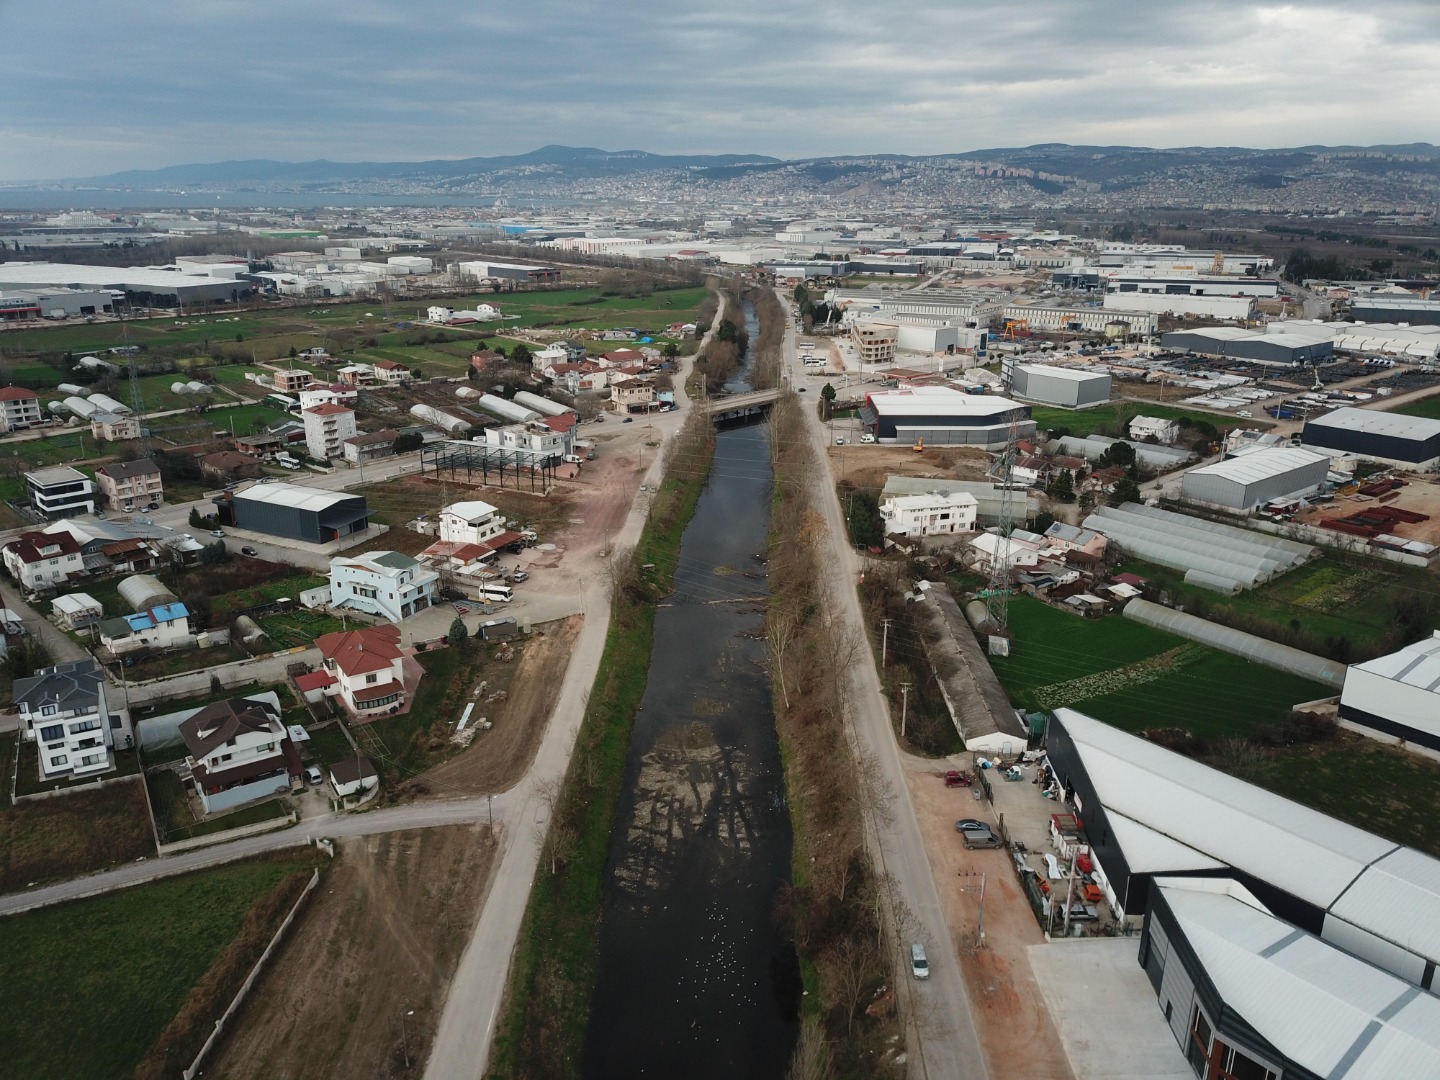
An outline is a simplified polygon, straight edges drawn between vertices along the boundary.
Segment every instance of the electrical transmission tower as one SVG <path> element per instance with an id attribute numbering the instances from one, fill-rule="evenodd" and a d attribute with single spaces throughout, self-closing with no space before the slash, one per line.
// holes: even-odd
<path id="1" fill-rule="evenodd" d="M 135 359 L 132 355 L 128 360 L 131 406 L 138 426 L 140 447 L 143 457 L 153 460 L 149 426 L 144 414 L 145 410 L 138 369 Z"/>
<path id="2" fill-rule="evenodd" d="M 991 624 L 990 631 L 991 653 L 1004 648 L 1001 643 L 1008 640 L 1008 599 L 1010 592 L 1010 559 L 1011 537 L 1014 527 L 1013 479 L 1018 443 L 1019 408 L 1010 411 L 1006 442 L 997 465 L 997 478 L 1001 488 L 996 547 L 985 595 L 987 610 Z M 1002 366 L 1005 392 L 1009 393 L 1014 360 Z"/>

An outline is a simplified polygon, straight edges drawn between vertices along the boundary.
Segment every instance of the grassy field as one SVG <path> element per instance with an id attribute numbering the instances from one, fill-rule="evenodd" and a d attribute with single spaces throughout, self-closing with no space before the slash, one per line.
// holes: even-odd
<path id="1" fill-rule="evenodd" d="M 374 483 L 350 489 L 365 496 L 374 521 L 391 526 L 401 525 L 422 514 L 434 517 L 447 497 L 444 486 L 408 478 Z M 451 486 L 448 500 L 478 499 L 496 507 L 509 519 L 520 521 L 524 526 L 535 529 L 544 540 L 545 534 L 566 525 L 573 508 L 573 501 L 561 495 L 540 496 L 509 489 L 486 488 L 470 492 L 463 487 Z"/>
<path id="2" fill-rule="evenodd" d="M 1402 404 L 1390 411 L 1406 415 L 1434 419 L 1440 419 L 1440 394 Z"/>
<path id="3" fill-rule="evenodd" d="M 1353 661 L 1368 659 L 1399 646 L 1393 635 L 1399 605 L 1436 592 L 1435 578 L 1423 570 L 1373 561 L 1351 567 L 1333 556 L 1324 556 L 1256 589 L 1229 597 L 1185 584 L 1180 572 L 1135 560 L 1126 561 L 1118 570 L 1137 574 L 1162 589 L 1172 602 L 1185 606 L 1185 610 L 1304 650 Z M 1350 644 L 1348 657 L 1338 654 L 1342 639 Z"/>
<path id="4" fill-rule="evenodd" d="M 33 883 L 41 884 L 92 872 L 155 853 L 142 784 L 130 782 L 90 791 L 22 803 L 0 810 L 0 893 L 21 891 Z M 13 749 L 14 737 L 5 736 L 2 741 Z M 4 776 L 7 801 L 9 773 Z"/>
<path id="5" fill-rule="evenodd" d="M 146 775 L 146 782 L 162 843 L 172 843 L 281 817 L 289 811 L 283 800 L 271 799 L 202 821 L 197 819 L 186 792 L 186 786 L 171 769 L 161 769 Z"/>
<path id="6" fill-rule="evenodd" d="M 344 721 L 338 721 L 323 727 L 305 725 L 311 739 L 300 747 L 307 757 L 313 757 L 322 767 L 331 765 L 352 756 L 354 752 L 353 748 L 342 727 Z"/>
<path id="7" fill-rule="evenodd" d="M 1088 621 L 1028 597 L 1016 597 L 1009 602 L 1010 625 L 1016 636 L 1011 657 L 991 659 L 993 667 L 1013 700 L 1028 710 L 1070 706 L 1128 731 L 1181 726 L 1201 738 L 1247 735 L 1263 724 L 1282 720 L 1295 704 L 1333 695 L 1332 689 L 1255 664 L 1117 616 Z"/>
<path id="8" fill-rule="evenodd" d="M 345 626 L 340 619 L 333 616 L 321 614 L 300 608 L 267 616 L 259 620 L 259 624 L 269 638 L 274 649 L 279 650 L 309 646 L 321 635 L 342 630 Z"/>
<path id="9" fill-rule="evenodd" d="M 131 1076 L 211 967 L 242 930 L 253 907 L 290 877 L 307 872 L 298 862 L 277 860 L 235 864 L 0 920 L 0 1041 L 5 1047 L 7 1075 L 60 1080 Z M 177 1044 L 174 1060 L 188 1062 L 196 1047 Z M 255 930 L 273 933 L 273 918 Z"/>
<path id="10" fill-rule="evenodd" d="M 1245 421 L 1222 415 L 1197 411 L 1156 403 L 1124 401 L 1081 410 L 1070 410 L 1036 405 L 1031 408 L 1032 417 L 1040 429 L 1064 429 L 1076 436 L 1095 434 L 1124 438 L 1129 420 L 1138 415 L 1210 424 L 1217 429 L 1240 426 L 1264 429 L 1273 426 L 1263 421 Z M 1181 443 L 1186 442 L 1182 431 Z"/>

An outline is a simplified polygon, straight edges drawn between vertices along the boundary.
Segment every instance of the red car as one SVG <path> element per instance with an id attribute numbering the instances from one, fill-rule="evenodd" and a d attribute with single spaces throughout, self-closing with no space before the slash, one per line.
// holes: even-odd
<path id="1" fill-rule="evenodd" d="M 945 773 L 944 779 L 946 787 L 970 787 L 973 783 L 974 777 L 971 773 L 952 770 Z"/>

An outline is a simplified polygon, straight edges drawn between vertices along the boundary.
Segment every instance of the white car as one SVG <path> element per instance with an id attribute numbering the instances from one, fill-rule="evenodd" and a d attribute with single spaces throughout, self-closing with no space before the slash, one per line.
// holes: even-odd
<path id="1" fill-rule="evenodd" d="M 873 434 L 866 433 L 861 435 L 858 441 L 863 444 L 873 444 L 876 440 Z"/>
<path id="2" fill-rule="evenodd" d="M 835 445 L 839 446 L 846 445 L 847 441 L 845 437 L 841 436 L 837 436 L 834 441 Z"/>

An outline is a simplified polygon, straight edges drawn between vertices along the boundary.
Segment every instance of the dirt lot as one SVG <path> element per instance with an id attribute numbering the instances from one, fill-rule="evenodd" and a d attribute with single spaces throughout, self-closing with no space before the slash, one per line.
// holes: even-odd
<path id="1" fill-rule="evenodd" d="M 1305 524 L 1317 525 L 1323 520 L 1346 517 L 1372 507 L 1388 506 L 1430 515 L 1430 520 L 1413 524 L 1397 523 L 1388 530 L 1395 535 L 1440 546 L 1440 484 L 1413 481 L 1399 491 L 1399 497 L 1382 504 L 1375 498 L 1364 496 L 1338 497 L 1334 503 L 1306 514 L 1297 519 Z M 1344 533 L 1336 533 L 1336 537 L 1344 537 Z"/>
<path id="2" fill-rule="evenodd" d="M 467 750 L 422 774 L 419 781 L 433 790 L 451 795 L 490 793 L 506 790 L 519 780 L 532 763 L 554 709 L 582 619 L 573 617 L 538 629 L 518 650 L 519 656 L 506 701 L 487 715 L 494 727 L 480 734 Z"/>
<path id="3" fill-rule="evenodd" d="M 867 445 L 829 446 L 828 451 L 833 473 L 860 488 L 881 489 L 889 475 L 982 481 L 989 463 L 989 456 L 981 450 L 962 447 L 927 448 L 918 454 L 911 447 Z"/>
<path id="4" fill-rule="evenodd" d="M 329 869 L 304 912 L 204 1072 L 211 1077 L 278 1080 L 419 1075 L 441 1013 L 452 974 L 490 882 L 495 840 L 484 826 L 460 826 L 396 833 L 342 842 L 342 856 Z"/>
<path id="5" fill-rule="evenodd" d="M 956 818 L 973 817 L 993 823 L 996 819 L 986 803 L 974 799 L 969 789 L 947 789 L 937 777 L 938 763 L 907 768 L 907 783 L 926 842 L 927 850 L 960 963 L 966 977 L 976 1025 L 993 1076 L 1025 1077 L 1029 1080 L 1072 1080 L 1073 1075 L 1025 950 L 1045 941 L 1004 850 L 965 850 L 953 828 Z M 976 949 L 981 875 L 985 874 L 984 945 Z"/>

